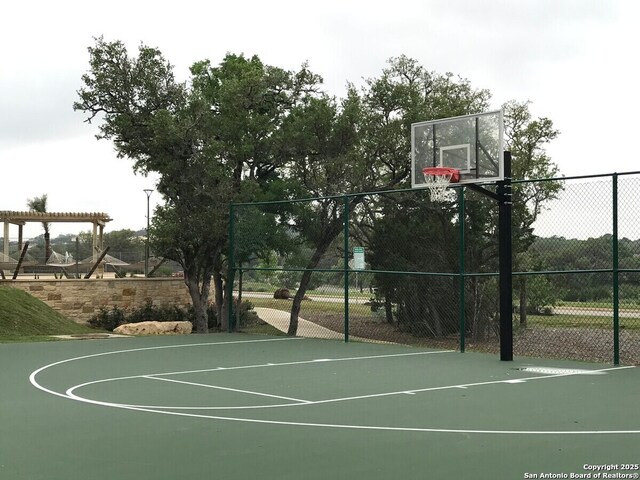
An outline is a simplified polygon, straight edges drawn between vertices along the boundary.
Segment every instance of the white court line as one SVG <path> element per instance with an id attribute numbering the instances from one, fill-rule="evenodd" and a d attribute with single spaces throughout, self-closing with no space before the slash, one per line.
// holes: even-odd
<path id="1" fill-rule="evenodd" d="M 252 391 L 232 388 L 213 385 L 169 379 L 162 378 L 155 376 L 144 376 L 141 378 L 146 378 L 148 379 L 188 385 L 209 388 L 234 392 L 253 395 L 294 401 L 299 402 L 303 404 L 313 403 L 313 402 L 306 400 L 282 396 L 275 395 Z"/>
<path id="2" fill-rule="evenodd" d="M 52 367 L 78 360 L 93 358 L 103 356 L 125 353 L 154 350 L 175 348 L 236 344 L 268 342 L 298 340 L 302 340 L 302 338 L 296 337 L 289 337 L 287 338 L 279 338 L 255 340 L 229 341 L 188 344 L 156 346 L 104 352 L 76 357 L 63 360 L 46 365 L 32 372 L 29 377 L 30 383 L 35 387 L 47 393 L 64 398 L 69 398 L 67 395 L 47 388 L 35 381 L 35 377 L 41 372 Z M 124 378 L 135 378 L 133 377 L 121 377 Z"/>
<path id="3" fill-rule="evenodd" d="M 344 397 L 312 401 L 286 397 L 280 397 L 273 395 L 274 398 L 279 398 L 296 402 L 297 403 L 222 407 L 218 406 L 182 406 L 117 404 L 124 407 L 148 409 L 193 410 L 242 410 L 316 405 L 369 399 L 408 394 L 414 395 L 420 393 L 453 389 L 466 389 L 470 387 L 503 384 L 518 384 L 525 383 L 530 380 L 538 380 L 583 375 L 587 372 L 573 371 L 567 371 L 566 373 L 552 374 L 541 376 L 522 377 L 513 379 L 506 379 L 431 387 L 416 389 L 403 390 L 364 395 Z M 111 381 L 142 378 L 170 381 L 196 386 L 251 393 L 251 391 L 236 390 L 219 386 L 160 378 L 156 378 L 156 374 L 113 378 L 89 382 L 75 386 L 67 390 L 66 394 L 75 400 L 92 402 L 93 401 L 75 394 L 76 390 L 89 385 Z M 635 368 L 634 366 L 624 366 L 592 370 L 589 370 L 587 374 L 592 374 L 622 369 Z M 351 359 L 359 359 L 368 357 L 351 357 Z M 436 352 L 422 352 L 425 353 L 445 353 L 441 351 Z M 290 361 L 280 365 L 290 365 Z M 280 364 L 265 364 L 271 366 L 276 366 Z M 261 364 L 252 367 L 260 367 L 265 366 Z M 379 359 L 382 356 L 374 356 Z M 311 363 L 307 361 L 300 363 Z"/>
<path id="4" fill-rule="evenodd" d="M 217 416 L 160 410 L 143 408 L 114 404 L 102 404 L 108 406 L 129 410 L 194 418 L 235 422 L 274 425 L 340 429 L 355 430 L 380 431 L 409 432 L 436 433 L 488 434 L 497 435 L 619 435 L 640 434 L 640 430 L 568 430 L 564 431 L 522 430 L 497 430 L 430 428 L 360 425 L 318 423 L 283 421 Z"/>
<path id="5" fill-rule="evenodd" d="M 322 359 L 319 363 L 317 359 L 304 361 L 260 364 L 232 367 L 217 367 L 206 369 L 168 372 L 153 374 L 149 374 L 115 377 L 87 382 L 73 386 L 65 391 L 65 396 L 72 399 L 80 401 L 93 401 L 75 394 L 75 391 L 84 387 L 101 383 L 125 380 L 145 378 L 149 379 L 171 375 L 179 375 L 197 373 L 201 373 L 271 367 L 325 363 L 327 362 L 350 361 L 365 359 L 380 359 L 384 358 L 435 354 L 442 353 L 451 353 L 456 351 L 449 350 L 441 351 L 414 352 L 408 353 L 353 357 L 345 357 L 333 359 Z M 194 406 L 190 407 L 180 406 L 150 405 L 118 404 L 132 407 L 147 408 L 170 408 L 174 410 L 236 410 L 270 408 L 287 407 L 300 405 L 318 403 L 311 401 L 292 399 L 297 403 L 262 405 L 222 407 L 218 406 L 214 407 L 208 406 Z M 211 386 L 204 384 L 199 384 L 202 386 Z M 159 378 L 167 381 L 170 379 Z M 343 400 L 349 400 L 348 397 Z"/>
<path id="6" fill-rule="evenodd" d="M 407 432 L 440 433 L 482 434 L 497 435 L 577 435 L 630 435 L 640 434 L 640 430 L 519 430 L 497 430 L 475 429 L 430 428 L 363 425 L 299 422 L 230 417 L 200 414 L 162 410 L 87 400 L 77 398 L 77 400 L 89 403 L 128 410 L 192 418 L 270 425 L 341 429 L 353 430 Z M 602 369 L 599 371 L 618 370 L 635 367 L 633 366 Z M 532 379 L 561 377 L 567 374 L 541 377 L 528 377 Z"/>
<path id="7" fill-rule="evenodd" d="M 271 363 L 249 365 L 228 367 L 217 367 L 204 369 L 168 372 L 149 374 L 145 375 L 150 377 L 155 376 L 159 376 L 180 375 L 196 373 L 202 373 L 218 371 L 228 371 L 272 367 L 291 366 L 322 363 L 348 361 L 354 361 L 372 359 L 378 359 L 399 357 L 412 356 L 427 355 L 445 353 L 457 353 L 453 350 L 444 350 L 440 351 L 434 351 L 379 355 L 370 356 L 344 357 L 329 359 L 317 359 L 291 362 Z M 136 377 L 119 377 L 122 379 Z M 137 376 L 142 377 L 143 375 Z"/>
<path id="8" fill-rule="evenodd" d="M 110 379 L 91 382 L 74 387 L 65 394 L 51 390 L 39 384 L 36 379 L 37 375 L 47 369 L 62 364 L 77 360 L 119 353 L 169 348 L 238 343 L 248 343 L 268 341 L 291 340 L 296 338 L 274 339 L 229 342 L 215 342 L 208 344 L 199 344 L 177 345 L 133 349 L 95 354 L 72 358 L 46 365 L 32 372 L 29 379 L 33 386 L 49 394 L 90 404 L 135 411 L 185 417 L 259 424 L 345 429 L 377 431 L 418 432 L 443 433 L 529 435 L 619 435 L 640 434 L 640 429 L 618 430 L 561 430 L 557 431 L 547 430 L 496 430 L 474 429 L 426 428 L 387 426 L 361 425 L 297 422 L 218 416 L 162 410 L 87 399 L 73 395 L 73 390 L 89 384 L 118 380 Z M 574 372 L 540 377 L 525 377 L 524 380 L 528 380 L 578 375 Z M 604 368 L 599 371 L 611 371 L 632 368 L 634 366 Z M 508 383 L 504 380 L 488 382 L 479 382 L 476 384 Z M 447 388 L 468 388 L 464 385 L 447 386 Z M 292 405 L 305 406 L 310 404 L 297 403 Z M 140 376 L 120 377 L 122 378 L 140 378 Z M 446 353 L 444 352 L 419 352 L 423 353 Z M 404 394 L 415 392 L 404 390 Z M 380 358 L 385 356 L 374 356 L 373 358 Z M 367 357 L 352 357 L 358 359 Z M 441 389 L 446 387 L 433 387 Z M 161 407 L 167 409 L 174 407 Z M 335 359 L 339 361 L 347 359 Z"/>
<path id="9" fill-rule="evenodd" d="M 567 373 L 533 377 L 524 377 L 516 379 L 508 379 L 452 385 L 405 390 L 365 395 L 330 399 L 310 402 L 313 405 L 339 402 L 356 400 L 360 400 L 405 394 L 413 394 L 427 392 L 460 388 L 464 389 L 469 387 L 490 385 L 497 384 L 502 384 L 525 383 L 530 380 L 536 380 L 572 376 L 583 375 L 582 373 Z M 589 371 L 592 373 L 632 368 L 636 368 L 633 366 L 624 366 L 622 367 L 614 367 Z"/>

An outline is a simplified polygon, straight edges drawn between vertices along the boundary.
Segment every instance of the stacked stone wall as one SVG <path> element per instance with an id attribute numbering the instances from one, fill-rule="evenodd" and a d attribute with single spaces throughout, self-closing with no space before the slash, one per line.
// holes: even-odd
<path id="1" fill-rule="evenodd" d="M 187 289 L 182 279 L 164 278 L 127 278 L 125 279 L 88 279 L 84 280 L 64 279 L 55 280 L 51 279 L 35 280 L 0 280 L 0 287 L 10 287 L 22 289 L 45 303 L 65 316 L 79 323 L 85 323 L 103 307 L 109 309 L 115 306 L 122 308 L 133 308 L 140 307 L 149 302 L 156 306 L 167 305 L 174 305 L 186 308 L 191 304 Z"/>

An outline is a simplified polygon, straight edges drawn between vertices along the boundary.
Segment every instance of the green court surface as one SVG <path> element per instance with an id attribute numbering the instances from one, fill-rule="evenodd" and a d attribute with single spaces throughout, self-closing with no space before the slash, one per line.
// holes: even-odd
<path id="1" fill-rule="evenodd" d="M 0 480 L 138 479 L 431 479 L 638 478 L 640 457 L 640 370 L 634 367 L 535 359 L 500 362 L 497 356 L 374 344 L 236 334 L 219 334 L 0 345 Z M 609 477 L 602 473 L 630 475 Z"/>

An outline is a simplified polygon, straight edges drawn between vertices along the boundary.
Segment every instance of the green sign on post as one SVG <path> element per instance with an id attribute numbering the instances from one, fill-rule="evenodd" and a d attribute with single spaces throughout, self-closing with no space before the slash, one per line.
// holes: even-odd
<path id="1" fill-rule="evenodd" d="M 353 247 L 353 270 L 365 270 L 365 258 L 364 247 Z"/>

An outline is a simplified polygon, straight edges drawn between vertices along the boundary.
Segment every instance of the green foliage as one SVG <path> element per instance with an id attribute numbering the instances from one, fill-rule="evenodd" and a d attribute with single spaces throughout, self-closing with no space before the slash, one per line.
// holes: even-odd
<path id="1" fill-rule="evenodd" d="M 100 308 L 98 313 L 94 315 L 88 320 L 88 324 L 94 328 L 98 328 L 110 331 L 112 331 L 120 325 L 127 323 L 126 318 L 125 310 L 115 306 L 110 310 L 104 307 Z"/>
<path id="2" fill-rule="evenodd" d="M 445 206 L 435 208 L 429 201 L 426 195 L 413 192 L 409 194 L 396 194 L 385 199 L 381 203 L 387 215 L 377 220 L 371 237 L 369 260 L 372 269 L 379 270 L 413 272 L 455 272 L 458 264 L 457 225 L 450 220 L 451 210 Z M 457 305 L 458 290 L 447 276 L 436 276 L 376 274 L 374 280 L 376 291 L 376 305 L 393 305 L 393 320 L 399 329 L 418 336 L 441 337 L 456 331 Z"/>
<path id="3" fill-rule="evenodd" d="M 640 304 L 640 285 L 633 283 L 621 283 L 619 287 L 619 291 L 620 299 L 621 303 L 627 303 L 636 304 L 636 305 Z"/>
<path id="4" fill-rule="evenodd" d="M 100 138 L 113 140 L 119 156 L 133 159 L 135 171 L 159 173 L 157 188 L 165 203 L 156 210 L 150 233 L 153 251 L 181 264 L 196 314 L 196 331 L 207 331 L 208 291 L 212 277 L 219 296 L 216 314 L 220 324 L 225 325 L 223 293 L 227 270 L 229 203 L 314 196 L 323 197 L 347 192 L 383 190 L 410 184 L 410 127 L 413 122 L 474 113 L 488 109 L 490 95 L 487 90 L 473 88 L 468 79 L 428 71 L 415 60 L 402 56 L 390 59 L 380 77 L 369 79 L 359 91 L 351 84 L 344 99 L 336 99 L 320 91 L 321 78 L 304 65 L 296 73 L 265 64 L 257 57 L 229 54 L 216 66 L 207 59 L 193 64 L 189 83 L 176 82 L 171 65 L 157 49 L 141 45 L 136 56 L 130 57 L 122 41 L 107 42 L 100 37 L 90 49 L 90 67 L 73 108 L 86 112 L 89 120 L 100 119 Z M 351 234 L 367 246 L 378 223 L 396 215 L 393 204 L 380 200 L 364 207 L 362 198 L 352 197 L 347 204 L 339 197 L 304 203 L 274 204 L 262 211 L 248 208 L 236 219 L 237 264 L 272 264 L 273 253 L 289 259 L 289 266 L 315 269 L 327 258 L 344 257 L 339 240 L 346 215 L 358 225 Z M 505 106 L 509 129 L 507 140 L 514 154 L 516 178 L 547 175 L 555 168 L 544 152 L 544 146 L 558 134 L 548 119 L 532 119 L 527 104 L 510 103 Z M 495 260 L 495 249 L 490 247 L 495 231 L 493 202 L 484 199 L 468 205 L 468 235 L 475 250 L 469 254 L 471 268 L 485 268 Z M 522 189 L 515 193 L 534 205 L 515 211 L 516 251 L 524 250 L 532 241 L 530 227 L 543 203 L 558 192 L 558 187 L 549 183 L 547 190 Z M 287 286 L 298 286 L 300 294 L 325 279 L 308 271 L 299 275 L 287 274 L 278 280 Z M 456 214 L 448 211 L 428 224 L 447 236 Z M 448 246 L 432 252 L 440 261 L 446 257 Z M 300 306 L 294 302 L 291 319 L 295 319 Z M 403 230 L 398 222 L 388 230 Z M 416 242 L 405 252 L 418 251 Z M 392 248 L 384 253 L 397 257 Z M 261 280 L 273 281 L 267 274 Z"/>
<path id="5" fill-rule="evenodd" d="M 566 293 L 563 298 L 563 300 L 570 301 L 586 302 L 608 300 L 612 300 L 612 290 L 610 285 L 594 285 L 592 286 L 584 286 L 578 289 L 567 289 Z"/>
<path id="6" fill-rule="evenodd" d="M 259 319 L 257 315 L 253 310 L 255 305 L 250 301 L 244 300 L 239 304 L 238 299 L 234 299 L 232 315 L 235 320 L 233 321 L 238 321 L 240 323 L 235 328 L 240 328 L 257 324 Z M 238 308 L 240 309 L 238 317 Z"/>
<path id="7" fill-rule="evenodd" d="M 566 290 L 559 288 L 550 281 L 546 276 L 540 275 L 530 275 L 525 278 L 527 298 L 527 311 L 534 314 L 547 312 L 549 307 L 555 306 L 566 296 Z M 514 282 L 515 286 L 519 285 L 519 282 Z"/>
<path id="8" fill-rule="evenodd" d="M 563 237 L 556 237 L 536 238 L 527 253 L 530 257 L 530 262 L 533 269 L 538 270 L 556 271 L 603 270 L 611 269 L 613 264 L 612 243 L 613 239 L 610 233 L 597 238 L 579 239 L 567 239 Z M 568 301 L 596 301 L 612 299 L 612 273 L 594 271 L 577 275 L 557 275 L 549 276 L 549 280 L 562 299 Z M 621 268 L 638 268 L 638 257 L 637 253 L 640 248 L 640 240 L 620 239 L 618 246 L 619 263 Z M 634 298 L 634 286 L 640 285 L 640 275 L 620 273 L 620 290 L 622 298 Z"/>
<path id="9" fill-rule="evenodd" d="M 88 322 L 92 327 L 112 331 L 119 326 L 128 323 L 137 323 L 147 321 L 188 321 L 195 323 L 196 313 L 193 307 L 186 309 L 173 305 L 155 305 L 149 302 L 142 306 L 137 308 L 121 308 L 115 305 L 111 309 L 101 308 L 98 313 L 92 316 Z M 242 325 L 251 323 L 253 318 L 253 304 L 248 301 L 243 301 L 240 307 L 240 320 Z M 208 329 L 215 329 L 217 324 L 215 304 L 209 304 L 207 311 L 209 320 Z M 233 314 L 235 318 L 238 301 L 234 301 L 234 309 Z"/>
<path id="10" fill-rule="evenodd" d="M 119 326 L 128 323 L 137 323 L 147 321 L 193 321 L 193 315 L 190 311 L 176 306 L 164 305 L 158 306 L 148 302 L 143 306 L 136 308 L 121 308 L 115 305 L 111 309 L 101 308 L 98 313 L 91 317 L 88 323 L 94 327 L 112 331 Z"/>
<path id="11" fill-rule="evenodd" d="M 48 198 L 47 194 L 43 194 L 43 195 L 39 197 L 35 197 L 31 199 L 28 199 L 27 204 L 29 211 L 39 213 L 47 213 Z M 45 235 L 49 233 L 50 223 L 46 222 L 42 222 L 43 228 L 45 232 Z"/>
<path id="12" fill-rule="evenodd" d="M 276 170 L 283 162 L 282 124 L 292 110 L 312 96 L 320 79 L 304 66 L 296 73 L 263 64 L 259 58 L 228 54 L 218 67 L 207 61 L 196 62 L 191 69 L 192 78 L 189 84 L 176 83 L 172 67 L 157 49 L 141 45 L 135 58 L 130 56 L 121 41 L 108 42 L 99 37 L 90 49 L 90 70 L 82 78 L 84 85 L 73 108 L 87 113 L 89 121 L 99 117 L 100 138 L 113 140 L 119 156 L 133 159 L 135 171 L 159 173 L 158 190 L 165 202 L 156 210 L 150 232 L 152 248 L 157 254 L 176 261 L 182 267 L 196 313 L 196 330 L 202 332 L 207 330 L 206 312 L 211 278 L 216 282 L 216 291 L 223 291 L 222 280 L 225 274 L 224 255 L 227 251 L 228 203 L 255 198 L 261 186 L 277 180 Z M 246 253 L 247 260 L 252 250 L 264 251 L 260 243 Z"/>

